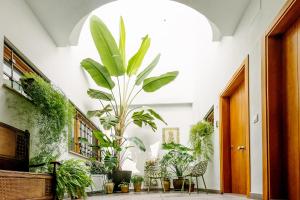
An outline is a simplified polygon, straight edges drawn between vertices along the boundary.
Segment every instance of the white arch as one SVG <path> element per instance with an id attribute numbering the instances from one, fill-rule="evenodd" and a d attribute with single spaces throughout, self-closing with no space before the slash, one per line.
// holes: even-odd
<path id="1" fill-rule="evenodd" d="M 85 20 L 90 12 L 103 5 L 114 1 L 116 0 L 63 0 L 65 1 L 57 0 L 46 0 L 42 1 L 38 0 L 26 0 L 27 3 L 38 17 L 40 21 L 58 46 L 77 45 L 80 33 Z M 225 0 L 227 1 L 219 0 L 172 0 L 184 4 L 198 11 L 205 16 L 206 16 L 212 28 L 213 36 L 213 40 L 220 40 L 222 36 L 228 36 L 233 35 L 241 17 L 243 16 L 243 13 L 251 0 Z"/>

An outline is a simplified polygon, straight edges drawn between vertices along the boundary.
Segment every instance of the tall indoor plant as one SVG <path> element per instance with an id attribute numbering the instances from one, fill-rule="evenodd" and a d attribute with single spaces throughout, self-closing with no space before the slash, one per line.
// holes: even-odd
<path id="1" fill-rule="evenodd" d="M 157 128 L 155 122 L 155 118 L 165 123 L 160 115 L 156 113 L 153 109 L 140 106 L 134 107 L 131 106 L 134 100 L 142 91 L 147 92 L 154 92 L 174 80 L 179 75 L 177 71 L 170 72 L 157 76 L 148 78 L 148 77 L 159 61 L 160 55 L 157 55 L 151 63 L 143 70 L 139 72 L 141 66 L 144 58 L 150 46 L 151 40 L 148 35 L 143 38 L 139 50 L 127 61 L 125 47 L 126 35 L 124 23 L 122 17 L 120 19 L 120 29 L 119 46 L 116 42 L 111 33 L 102 20 L 95 16 L 90 17 L 90 29 L 92 37 L 101 59 L 102 64 L 90 58 L 82 60 L 81 65 L 89 74 L 101 90 L 95 89 L 89 89 L 87 93 L 92 98 L 99 100 L 101 104 L 101 109 L 87 112 L 89 116 L 98 118 L 103 128 L 111 132 L 111 137 L 114 142 L 114 148 L 112 154 L 117 157 L 118 162 L 116 168 L 121 169 L 121 157 L 120 153 L 124 148 L 124 133 L 127 127 L 132 123 L 140 127 L 147 125 L 151 127 L 154 132 Z M 143 142 L 135 137 L 134 141 Z"/>

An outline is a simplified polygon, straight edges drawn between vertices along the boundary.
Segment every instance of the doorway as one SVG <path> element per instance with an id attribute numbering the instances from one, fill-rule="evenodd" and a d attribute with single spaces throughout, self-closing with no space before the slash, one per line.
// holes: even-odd
<path id="1" fill-rule="evenodd" d="M 263 92 L 263 164 L 263 199 L 283 199 L 300 200 L 300 90 L 300 0 L 290 0 L 285 5 L 267 33 L 265 38 L 262 74 Z"/>
<path id="2" fill-rule="evenodd" d="M 241 194 L 249 196 L 250 194 L 250 150 L 249 127 L 249 83 L 248 72 L 249 58 L 247 57 L 229 82 L 220 96 L 220 134 L 221 178 L 221 193 L 232 193 Z"/>

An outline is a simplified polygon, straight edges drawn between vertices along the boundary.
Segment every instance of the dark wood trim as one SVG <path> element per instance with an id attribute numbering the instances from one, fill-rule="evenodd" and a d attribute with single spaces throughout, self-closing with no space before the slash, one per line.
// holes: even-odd
<path id="1" fill-rule="evenodd" d="M 222 193 L 231 192 L 231 184 L 228 184 L 231 182 L 230 177 L 231 177 L 230 162 L 231 152 L 226 150 L 226 146 L 230 145 L 230 140 L 225 136 L 230 134 L 230 118 L 229 113 L 230 115 L 229 108 L 230 108 L 229 101 L 229 97 L 235 89 L 239 86 L 241 82 L 245 81 L 245 89 L 246 101 L 245 103 L 247 108 L 246 111 L 246 138 L 246 159 L 247 189 L 246 194 L 248 198 L 250 195 L 251 180 L 250 169 L 251 169 L 250 162 L 250 130 L 249 107 L 249 56 L 246 58 L 230 80 L 227 85 L 223 91 L 220 95 L 219 109 L 220 109 L 220 160 L 220 187 L 221 185 L 220 192 Z"/>
<path id="2" fill-rule="evenodd" d="M 277 95 L 280 95 L 278 91 L 278 77 L 282 73 L 279 71 L 281 67 L 281 53 L 282 49 L 281 44 L 281 37 L 290 26 L 295 23 L 300 16 L 300 0 L 288 0 L 283 7 L 266 32 L 263 39 L 262 62 L 262 131 L 263 153 L 263 199 L 267 200 L 271 198 L 271 183 L 276 183 L 276 180 L 271 180 L 272 176 L 271 174 L 275 174 L 274 170 L 276 171 L 280 170 L 279 166 L 272 168 L 271 165 L 276 166 L 276 164 L 281 162 L 279 158 L 273 157 L 278 153 L 278 149 L 275 144 L 280 141 L 279 134 L 281 130 L 278 124 L 281 120 L 280 109 L 278 108 Z M 273 192 L 280 192 L 281 188 L 273 188 Z M 272 138 L 270 136 L 272 132 Z"/>

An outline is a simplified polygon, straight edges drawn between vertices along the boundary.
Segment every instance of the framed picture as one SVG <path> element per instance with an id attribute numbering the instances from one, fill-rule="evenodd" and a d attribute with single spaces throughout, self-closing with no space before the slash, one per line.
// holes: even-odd
<path id="1" fill-rule="evenodd" d="M 178 144 L 180 143 L 179 136 L 179 128 L 163 128 L 163 132 L 162 137 L 163 137 L 162 139 L 163 143 L 173 143 L 171 142 Z"/>

